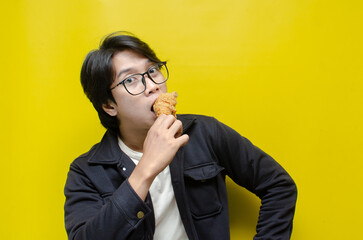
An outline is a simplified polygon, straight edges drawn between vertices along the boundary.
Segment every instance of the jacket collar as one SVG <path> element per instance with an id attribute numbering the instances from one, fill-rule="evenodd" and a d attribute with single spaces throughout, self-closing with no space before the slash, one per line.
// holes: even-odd
<path id="1" fill-rule="evenodd" d="M 121 150 L 118 144 L 117 134 L 114 133 L 108 130 L 103 137 L 100 143 L 96 145 L 94 151 L 91 151 L 88 157 L 89 158 L 88 162 L 94 164 L 102 164 L 109 165 L 116 164 L 124 162 L 127 157 Z M 182 121 L 183 125 L 183 133 L 185 132 L 192 126 L 196 119 L 195 115 L 178 115 L 177 118 Z"/>
<path id="2" fill-rule="evenodd" d="M 182 115 L 177 115 L 177 119 L 181 121 L 182 121 L 183 127 L 183 133 L 187 132 L 189 128 L 193 125 L 196 120 L 196 116 L 191 114 L 180 114 Z"/>
<path id="3" fill-rule="evenodd" d="M 120 159 L 123 154 L 121 150 L 118 145 L 117 134 L 114 133 L 108 130 L 103 137 L 100 143 L 95 146 L 95 150 L 91 151 L 91 155 L 87 158 L 89 158 L 88 162 L 90 163 L 101 164 L 116 164 L 120 162 Z"/>

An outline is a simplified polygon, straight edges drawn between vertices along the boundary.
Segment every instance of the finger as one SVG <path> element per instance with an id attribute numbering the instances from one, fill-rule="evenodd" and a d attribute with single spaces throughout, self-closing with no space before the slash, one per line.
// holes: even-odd
<path id="1" fill-rule="evenodd" d="M 170 115 L 163 115 L 166 116 L 162 118 L 164 119 L 161 119 L 160 126 L 161 126 L 165 128 L 169 129 L 176 120 L 174 116 Z"/>
<path id="2" fill-rule="evenodd" d="M 186 134 L 181 135 L 180 137 L 176 138 L 176 140 L 179 145 L 180 146 L 184 146 L 188 143 L 189 139 L 189 136 Z"/>
<path id="3" fill-rule="evenodd" d="M 172 125 L 171 125 L 169 129 L 170 129 L 170 130 L 173 135 L 173 136 L 178 137 L 181 135 L 182 131 L 182 122 L 179 120 L 175 120 L 177 121 L 174 121 Z"/>
<path id="4" fill-rule="evenodd" d="M 153 126 L 157 127 L 158 126 L 162 126 L 164 121 L 167 117 L 168 116 L 164 114 L 160 114 L 155 121 L 153 125 Z"/>
<path id="5" fill-rule="evenodd" d="M 160 114 L 157 118 L 155 122 L 159 122 L 160 123 L 165 119 L 167 115 L 163 114 Z"/>

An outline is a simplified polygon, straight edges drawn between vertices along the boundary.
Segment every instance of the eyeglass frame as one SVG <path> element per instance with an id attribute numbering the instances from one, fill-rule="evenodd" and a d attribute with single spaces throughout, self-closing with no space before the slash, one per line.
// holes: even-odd
<path id="1" fill-rule="evenodd" d="M 138 73 L 128 76 L 122 80 L 113 87 L 109 89 L 111 91 L 117 87 L 122 84 L 126 90 L 129 94 L 135 96 L 143 93 L 146 89 L 146 83 L 144 75 L 147 74 L 148 78 L 154 83 L 158 85 L 165 83 L 168 79 L 169 77 L 169 73 L 168 69 L 166 65 L 167 62 L 165 61 L 161 62 L 157 62 L 152 65 L 148 68 L 146 72 L 142 73 Z M 144 90 L 139 93 L 135 94 L 131 93 L 127 88 L 125 85 L 125 80 L 136 75 L 141 75 L 142 79 L 141 78 L 142 83 L 144 86 Z M 153 66 L 157 65 L 158 64 L 162 64 L 165 68 L 167 73 L 167 77 L 164 81 L 159 83 L 155 82 L 153 78 L 150 76 L 149 71 Z"/>

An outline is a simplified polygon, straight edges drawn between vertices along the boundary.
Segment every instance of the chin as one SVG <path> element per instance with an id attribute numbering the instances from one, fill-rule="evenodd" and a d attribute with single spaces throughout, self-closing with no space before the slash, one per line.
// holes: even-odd
<path id="1" fill-rule="evenodd" d="M 144 119 L 146 120 L 146 124 L 147 124 L 149 128 L 153 125 L 157 118 L 155 114 L 154 114 L 152 115 L 151 116 L 151 117 L 146 118 L 148 119 Z"/>

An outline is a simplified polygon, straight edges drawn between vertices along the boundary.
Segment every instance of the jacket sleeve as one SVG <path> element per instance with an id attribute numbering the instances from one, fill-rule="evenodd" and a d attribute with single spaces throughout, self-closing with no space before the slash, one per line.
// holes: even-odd
<path id="1" fill-rule="evenodd" d="M 261 204 L 257 228 L 257 233 L 254 238 L 256 240 L 265 240 L 290 239 L 297 196 L 297 189 L 295 183 L 289 175 L 275 160 L 260 149 L 252 144 L 249 140 L 241 136 L 235 131 L 222 123 L 216 122 L 217 142 L 215 147 L 217 154 L 221 160 L 220 164 L 224 166 L 228 175 L 236 183 L 254 193 L 261 199 Z"/>
<path id="2" fill-rule="evenodd" d="M 87 176 L 77 165 L 73 163 L 70 168 L 64 190 L 66 198 L 64 209 L 65 211 L 65 224 L 68 238 L 74 240 L 96 240 L 100 239 L 104 240 L 113 239 L 130 239 L 130 233 L 142 223 L 146 217 L 150 217 L 151 209 L 139 198 L 126 179 L 114 193 L 110 193 L 110 196 L 101 196 Z M 138 212 L 142 212 L 143 217 L 139 218 Z"/>

